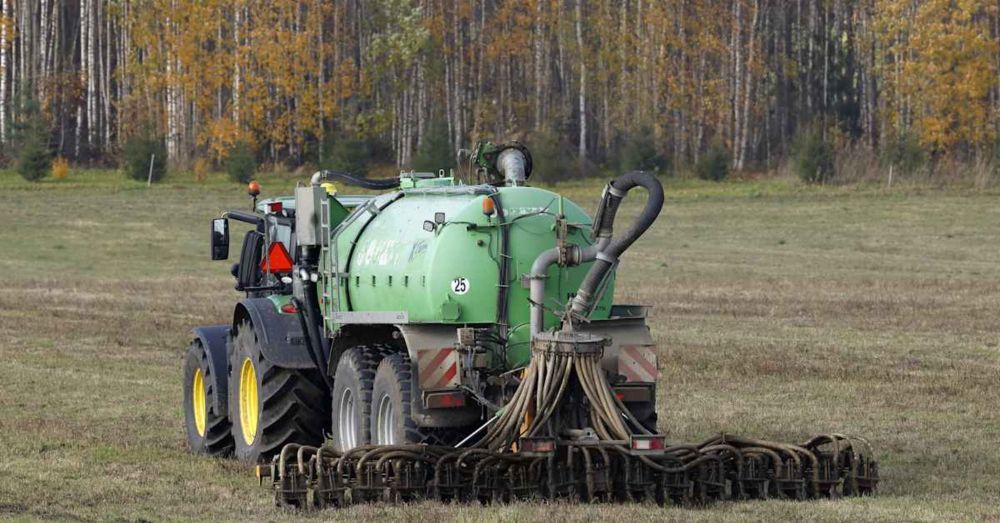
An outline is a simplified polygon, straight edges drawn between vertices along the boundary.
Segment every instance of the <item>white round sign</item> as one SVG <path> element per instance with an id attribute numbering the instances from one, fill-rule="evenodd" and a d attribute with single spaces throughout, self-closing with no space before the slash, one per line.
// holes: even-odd
<path id="1" fill-rule="evenodd" d="M 458 295 L 462 295 L 466 294 L 469 290 L 469 282 L 466 278 L 462 277 L 458 277 L 451 281 L 451 289 L 454 294 Z"/>

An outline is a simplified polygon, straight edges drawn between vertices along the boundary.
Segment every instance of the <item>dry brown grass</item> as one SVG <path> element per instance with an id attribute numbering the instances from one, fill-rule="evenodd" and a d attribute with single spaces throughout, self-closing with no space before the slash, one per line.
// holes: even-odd
<path id="1" fill-rule="evenodd" d="M 311 519 L 427 521 L 562 521 L 987 520 L 1000 518 L 1000 357 L 997 312 L 1000 308 L 1000 216 L 995 193 L 802 188 L 778 182 L 712 185 L 684 182 L 667 187 L 671 197 L 659 225 L 625 257 L 618 301 L 653 304 L 652 327 L 662 352 L 661 425 L 673 440 L 693 440 L 723 430 L 798 441 L 810 433 L 838 430 L 868 436 L 877 447 L 885 478 L 879 498 L 835 501 L 729 503 L 701 509 L 660 508 L 652 505 L 598 506 L 546 503 L 483 507 L 424 503 L 412 506 L 368 506 L 305 515 Z M 207 261 L 207 222 L 222 206 L 245 206 L 239 187 L 211 183 L 193 190 L 165 185 L 151 189 L 81 184 L 75 190 L 5 189 L 6 212 L 0 220 L 0 436 L 0 517 L 67 520 L 287 520 L 302 516 L 272 508 L 269 493 L 257 488 L 248 470 L 231 462 L 197 458 L 185 452 L 179 369 L 189 327 L 225 321 L 235 296 L 226 264 Z M 598 183 L 566 185 L 566 190 L 588 206 L 597 198 Z"/>

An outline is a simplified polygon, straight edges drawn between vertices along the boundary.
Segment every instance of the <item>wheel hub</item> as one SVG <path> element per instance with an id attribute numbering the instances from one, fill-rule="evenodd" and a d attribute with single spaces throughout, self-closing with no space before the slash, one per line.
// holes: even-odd
<path id="1" fill-rule="evenodd" d="M 192 409 L 194 420 L 196 430 L 199 436 L 204 437 L 206 432 L 207 406 L 207 402 L 204 381 L 204 376 L 201 368 L 195 370 L 192 387 Z"/>
<path id="2" fill-rule="evenodd" d="M 239 405 L 241 432 L 246 445 L 252 445 L 255 439 L 258 427 L 259 409 L 258 390 L 256 372 L 252 361 L 247 357 L 241 366 L 239 388 Z"/>
<path id="3" fill-rule="evenodd" d="M 394 428 L 395 424 L 395 414 L 392 402 L 390 396 L 383 396 L 380 401 L 377 412 L 376 434 L 375 443 L 383 445 L 395 445 L 396 441 Z"/>
<path id="4" fill-rule="evenodd" d="M 342 447 L 341 451 L 347 451 L 357 446 L 356 429 L 355 402 L 351 389 L 345 389 L 340 401 L 338 417 L 339 417 L 339 439 Z"/>

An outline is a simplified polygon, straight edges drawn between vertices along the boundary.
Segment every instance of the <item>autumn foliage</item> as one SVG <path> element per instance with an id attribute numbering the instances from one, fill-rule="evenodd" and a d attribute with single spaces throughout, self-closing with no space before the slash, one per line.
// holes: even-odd
<path id="1" fill-rule="evenodd" d="M 679 0 L 379 0 L 351 2 L 316 0 L 5 0 L 0 26 L 0 122 L 8 122 L 21 110 L 14 95 L 30 90 L 54 124 L 51 132 L 59 154 L 74 159 L 101 160 L 119 153 L 130 138 L 151 128 L 163 136 L 168 158 L 181 163 L 204 157 L 220 163 L 239 143 L 253 143 L 258 161 L 289 164 L 357 164 L 345 147 L 353 144 L 402 167 L 449 161 L 477 140 L 541 137 L 559 154 L 553 165 L 689 166 L 724 149 L 730 169 L 768 168 L 793 155 L 798 136 L 810 128 L 872 150 L 911 139 L 932 158 L 991 156 L 1000 135 L 1000 13 L 997 3 L 980 0 L 717 0 L 698 2 Z M 0 125 L 0 141 L 9 142 L 11 130 Z"/>

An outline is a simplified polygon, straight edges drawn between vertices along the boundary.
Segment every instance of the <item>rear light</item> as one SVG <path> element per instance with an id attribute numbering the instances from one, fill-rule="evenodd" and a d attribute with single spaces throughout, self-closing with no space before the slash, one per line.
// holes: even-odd
<path id="1" fill-rule="evenodd" d="M 280 307 L 280 312 L 287 314 L 295 314 L 299 311 L 293 303 L 286 303 Z"/>
<path id="2" fill-rule="evenodd" d="M 464 407 L 466 404 L 465 394 L 460 391 L 454 391 L 452 392 L 446 392 L 426 393 L 425 398 L 425 402 L 426 408 L 453 408 Z"/>
<path id="3" fill-rule="evenodd" d="M 283 208 L 283 203 L 280 201 L 274 201 L 276 202 L 271 202 L 267 204 L 267 209 L 269 213 L 273 214 L 277 214 L 282 212 Z"/>
<path id="4" fill-rule="evenodd" d="M 632 451 L 647 452 L 653 452 L 662 451 L 665 447 L 665 436 L 656 434 L 657 435 L 632 435 L 630 438 L 630 447 Z"/>
<path id="5" fill-rule="evenodd" d="M 556 448 L 556 442 L 554 438 L 536 437 L 532 437 L 528 438 L 521 438 L 519 441 L 519 451 L 523 454 L 533 454 L 537 455 L 542 454 L 550 454 L 554 452 Z"/>
<path id="6" fill-rule="evenodd" d="M 654 390 L 652 386 L 646 386 L 640 385 L 638 386 L 626 386 L 614 388 L 615 395 L 620 401 L 627 402 L 649 402 L 653 401 L 654 394 L 653 393 Z"/>

